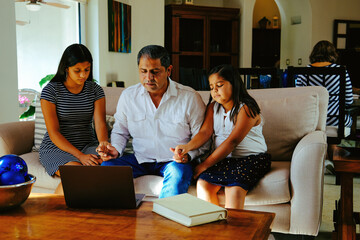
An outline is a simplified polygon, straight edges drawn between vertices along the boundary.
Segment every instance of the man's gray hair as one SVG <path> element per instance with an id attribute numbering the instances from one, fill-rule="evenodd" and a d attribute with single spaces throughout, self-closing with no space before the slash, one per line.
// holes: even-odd
<path id="1" fill-rule="evenodd" d="M 170 58 L 169 54 L 165 48 L 161 46 L 157 45 L 149 45 L 144 47 L 139 51 L 137 58 L 137 62 L 138 66 L 141 58 L 141 57 L 146 56 L 152 59 L 160 59 L 161 65 L 165 67 L 166 70 L 170 65 Z"/>

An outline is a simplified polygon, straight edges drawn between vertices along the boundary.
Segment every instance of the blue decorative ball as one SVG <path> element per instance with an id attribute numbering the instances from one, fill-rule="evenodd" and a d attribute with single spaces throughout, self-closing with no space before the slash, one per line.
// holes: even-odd
<path id="1" fill-rule="evenodd" d="M 21 183 L 25 182 L 28 176 L 28 169 L 25 161 L 21 158 L 19 156 L 10 154 L 11 155 L 5 155 L 1 157 L 0 158 L 0 185 L 9 185 Z"/>
<path id="2" fill-rule="evenodd" d="M 1 175 L 0 174 L 0 179 L 1 185 L 10 185 L 17 184 L 25 182 L 25 178 L 22 173 L 16 172 L 8 171 L 10 172 L 6 172 Z"/>

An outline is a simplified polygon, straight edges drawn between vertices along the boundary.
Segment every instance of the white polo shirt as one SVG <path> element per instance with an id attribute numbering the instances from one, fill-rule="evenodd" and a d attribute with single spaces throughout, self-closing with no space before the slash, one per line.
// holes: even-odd
<path id="1" fill-rule="evenodd" d="M 139 163 L 150 162 L 164 162 L 173 160 L 173 154 L 170 150 L 170 147 L 174 148 L 180 144 L 185 144 L 190 141 L 192 137 L 196 135 L 203 123 L 205 111 L 205 105 L 200 96 L 194 89 L 169 80 L 169 85 L 157 109 L 154 105 L 149 94 L 146 90 L 140 83 L 132 86 L 124 90 L 120 97 L 115 115 L 115 123 L 111 135 L 111 140 L 112 144 L 116 149 L 122 155 L 129 137 L 133 136 L 133 148 L 136 157 Z M 188 152 L 192 159 L 193 159 L 206 151 L 206 143 L 202 148 Z"/>

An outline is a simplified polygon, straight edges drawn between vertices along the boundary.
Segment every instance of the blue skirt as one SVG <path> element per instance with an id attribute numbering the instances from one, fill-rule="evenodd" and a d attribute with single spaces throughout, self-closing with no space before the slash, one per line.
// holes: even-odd
<path id="1" fill-rule="evenodd" d="M 242 158 L 226 158 L 219 162 L 200 174 L 199 178 L 204 180 L 215 185 L 219 185 L 224 187 L 231 186 L 239 186 L 246 190 L 251 190 L 266 173 L 270 171 L 271 165 L 271 155 L 266 153 L 262 153 L 257 155 L 252 155 Z"/>

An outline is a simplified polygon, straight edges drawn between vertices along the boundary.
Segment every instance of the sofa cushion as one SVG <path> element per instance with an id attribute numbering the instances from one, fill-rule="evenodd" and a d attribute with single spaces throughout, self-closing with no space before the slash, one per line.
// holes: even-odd
<path id="1" fill-rule="evenodd" d="M 291 197 L 289 183 L 290 168 L 291 162 L 285 161 L 272 161 L 271 166 L 271 171 L 262 178 L 259 182 L 247 195 L 245 199 L 245 205 L 267 205 L 285 203 L 290 201 Z"/>
<path id="2" fill-rule="evenodd" d="M 158 176 L 154 175 L 146 175 L 134 179 L 135 191 L 137 193 L 142 193 L 147 195 L 145 196 L 154 197 L 158 197 L 160 192 L 163 185 L 163 177 Z"/>
<path id="3" fill-rule="evenodd" d="M 113 115 L 115 114 L 118 101 L 119 98 L 122 92 L 125 88 L 115 87 L 103 87 L 104 92 L 106 97 L 106 114 L 109 115 Z"/>
<path id="4" fill-rule="evenodd" d="M 210 96 L 210 91 L 197 91 L 200 95 L 204 103 L 207 104 L 209 100 Z"/>
<path id="5" fill-rule="evenodd" d="M 272 155 L 272 160 L 283 160 L 288 161 L 291 159 L 292 153 L 300 139 L 308 133 L 316 129 L 319 119 L 319 98 L 317 94 L 309 93 L 302 94 L 304 95 L 287 96 L 283 98 L 279 98 L 261 99 L 257 100 L 265 120 L 263 131 L 268 148 L 268 152 Z M 298 111 L 293 111 L 294 108 L 299 109 Z"/>
<path id="6" fill-rule="evenodd" d="M 50 189 L 56 189 L 56 188 L 60 182 L 60 178 L 56 176 L 53 177 L 49 176 L 45 169 L 42 165 L 39 160 L 39 153 L 37 152 L 30 152 L 32 153 L 27 153 L 20 156 L 27 164 L 28 168 L 28 172 L 36 177 L 36 181 L 34 185 L 36 187 L 38 187 Z"/>
<path id="7" fill-rule="evenodd" d="M 291 197 L 289 187 L 289 178 L 290 166 L 291 162 L 283 161 L 272 161 L 271 171 L 263 177 L 255 187 L 247 195 L 245 199 L 245 205 L 268 205 L 286 203 L 290 201 Z M 134 178 L 135 188 L 136 193 L 143 193 L 147 195 L 147 197 L 158 197 L 160 193 L 163 183 L 162 184 L 163 178 L 159 176 L 149 175 Z M 220 205 L 225 203 L 223 191 L 220 191 L 219 198 Z M 191 185 L 188 192 L 194 195 L 196 195 L 195 185 Z"/>

